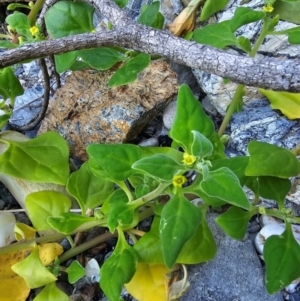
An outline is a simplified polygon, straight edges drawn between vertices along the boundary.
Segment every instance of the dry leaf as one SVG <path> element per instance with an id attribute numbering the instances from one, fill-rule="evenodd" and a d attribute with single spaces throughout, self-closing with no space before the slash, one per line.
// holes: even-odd
<path id="1" fill-rule="evenodd" d="M 173 35 L 178 36 L 184 35 L 193 30 L 195 22 L 196 17 L 196 13 L 199 6 L 203 1 L 204 0 L 192 0 L 189 4 L 178 16 L 173 22 L 167 26 Z"/>

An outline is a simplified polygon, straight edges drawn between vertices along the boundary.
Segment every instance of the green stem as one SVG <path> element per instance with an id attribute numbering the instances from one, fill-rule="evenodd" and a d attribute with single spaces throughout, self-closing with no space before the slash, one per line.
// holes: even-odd
<path id="1" fill-rule="evenodd" d="M 12 38 L 12 36 L 4 34 L 0 34 L 0 38 L 2 38 L 11 40 Z"/>
<path id="2" fill-rule="evenodd" d="M 284 221 L 285 220 L 287 216 L 279 211 L 280 210 L 269 209 L 265 209 L 265 213 L 268 215 L 278 218 Z M 300 217 L 288 217 L 291 222 L 294 223 L 300 224 Z"/>
<path id="3" fill-rule="evenodd" d="M 28 14 L 28 18 L 31 27 L 35 25 L 37 17 L 37 16 L 43 5 L 45 1 L 46 0 L 37 0 L 34 4 L 32 8 L 31 9 L 30 13 Z"/>
<path id="4" fill-rule="evenodd" d="M 221 125 L 219 130 L 218 133 L 220 137 L 224 134 L 225 130 L 228 125 L 233 114 L 236 110 L 237 107 L 240 100 L 243 95 L 242 94 L 245 86 L 240 84 L 239 84 L 237 88 L 232 101 L 228 107 L 227 111 Z M 263 20 L 263 26 L 260 34 L 250 53 L 249 52 L 249 57 L 253 58 L 256 55 L 259 48 L 263 42 L 265 38 L 268 33 L 268 21 L 269 19 L 266 15 Z"/>
<path id="5" fill-rule="evenodd" d="M 142 200 L 144 204 L 155 199 L 157 197 L 171 184 L 169 183 L 160 183 L 158 187 L 156 189 L 142 197 L 133 201 L 132 204 L 138 203 L 139 204 Z"/>
<path id="6" fill-rule="evenodd" d="M 130 203 L 131 202 L 133 201 L 133 197 L 131 192 L 125 183 L 126 182 L 120 181 L 115 181 L 115 182 L 126 194 Z"/>
<path id="7" fill-rule="evenodd" d="M 224 133 L 229 123 L 234 112 L 235 112 L 238 105 L 243 94 L 243 91 L 245 86 L 241 84 L 238 85 L 233 98 L 227 109 L 226 114 L 219 129 L 218 134 L 221 137 Z"/>
<path id="8" fill-rule="evenodd" d="M 61 263 L 85 251 L 93 247 L 110 239 L 117 236 L 117 231 L 116 231 L 113 233 L 107 232 L 94 238 L 82 244 L 71 249 L 59 256 L 59 259 Z"/>

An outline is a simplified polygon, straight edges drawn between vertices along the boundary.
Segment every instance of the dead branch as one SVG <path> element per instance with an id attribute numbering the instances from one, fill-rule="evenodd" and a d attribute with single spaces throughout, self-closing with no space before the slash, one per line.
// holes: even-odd
<path id="1" fill-rule="evenodd" d="M 35 59 L 52 55 L 64 53 L 70 51 L 105 46 L 119 46 L 150 54 L 154 54 L 159 55 L 177 63 L 196 68 L 227 78 L 234 82 L 242 84 L 276 90 L 282 90 L 294 92 L 300 92 L 300 63 L 298 59 L 290 59 L 284 60 L 273 58 L 261 58 L 253 59 L 240 55 L 235 55 L 193 42 L 178 38 L 172 35 L 166 30 L 156 30 L 136 23 L 125 15 L 125 12 L 118 8 L 116 4 L 110 0 L 85 0 L 91 4 L 110 20 L 114 26 L 114 30 L 98 32 L 94 34 L 82 34 L 59 39 L 24 45 L 15 49 L 6 50 L 0 53 L 0 68 L 12 65 L 26 59 Z"/>

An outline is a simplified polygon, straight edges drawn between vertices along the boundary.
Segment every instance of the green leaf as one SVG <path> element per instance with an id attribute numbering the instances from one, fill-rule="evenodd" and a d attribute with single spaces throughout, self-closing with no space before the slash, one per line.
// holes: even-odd
<path id="1" fill-rule="evenodd" d="M 259 194 L 264 198 L 274 200 L 279 204 L 279 208 L 284 208 L 285 198 L 292 186 L 290 180 L 288 179 L 274 177 L 266 176 L 260 176 L 262 177 L 258 177 L 259 185 Z"/>
<path id="2" fill-rule="evenodd" d="M 177 101 L 177 110 L 175 118 L 171 129 L 169 133 L 170 137 L 175 141 L 180 144 L 181 144 L 185 151 L 190 154 L 192 153 L 192 145 L 194 140 L 194 136 L 192 130 L 197 131 L 203 135 L 208 138 L 213 134 L 214 130 L 214 125 L 210 118 L 206 115 L 200 103 L 194 96 L 188 85 L 182 84 L 179 89 Z"/>
<path id="3" fill-rule="evenodd" d="M 0 93 L 3 97 L 4 101 L 5 100 L 9 98 L 13 100 L 14 102 L 15 97 L 23 94 L 25 92 L 24 91 L 18 79 L 14 74 L 11 68 L 7 67 L 8 68 L 1 69 L 0 72 Z"/>
<path id="4" fill-rule="evenodd" d="M 209 139 L 208 139 L 203 135 L 200 133 L 196 131 L 192 131 L 192 133 L 194 137 L 192 145 L 191 150 L 192 155 L 197 156 L 198 156 L 201 158 L 203 158 L 211 155 L 213 151 L 213 146 Z"/>
<path id="5" fill-rule="evenodd" d="M 63 301 L 68 301 L 70 300 L 69 297 L 56 286 L 55 282 L 53 282 L 48 284 L 43 288 L 43 290 L 32 300 L 35 301 L 56 300 Z"/>
<path id="6" fill-rule="evenodd" d="M 176 263 L 189 264 L 195 264 L 208 261 L 214 257 L 216 253 L 216 245 L 214 239 L 205 219 L 205 212 L 200 208 L 195 207 L 195 211 L 196 210 L 200 211 L 202 218 L 201 222 L 196 229 L 194 234 L 185 244 L 176 261 Z M 159 227 L 160 219 L 157 215 L 153 221 L 151 226 L 151 230 L 141 237 L 141 239 L 134 245 L 134 249 L 135 249 L 138 255 L 138 261 L 140 262 L 154 264 L 163 264 L 164 262 L 162 250 L 162 245 L 159 234 Z"/>
<path id="7" fill-rule="evenodd" d="M 200 21 L 204 21 L 217 12 L 221 10 L 226 6 L 229 1 L 230 0 L 217 0 L 219 1 L 213 0 L 207 0 L 204 5 L 202 9 L 200 17 Z"/>
<path id="8" fill-rule="evenodd" d="M 162 245 L 159 233 L 160 216 L 155 216 L 153 222 L 152 222 L 150 231 L 144 234 L 138 241 L 134 246 L 134 248 L 137 253 L 139 262 L 154 264 L 164 264 L 164 262 L 162 250 Z"/>
<path id="9" fill-rule="evenodd" d="M 196 264 L 209 261 L 214 258 L 217 251 L 217 247 L 210 229 L 206 222 L 205 211 L 200 208 L 199 209 L 202 215 L 202 220 L 191 239 L 187 241 L 179 255 L 176 263 L 189 264 Z"/>
<path id="10" fill-rule="evenodd" d="M 171 181 L 173 178 L 175 173 L 179 170 L 185 170 L 185 168 L 183 164 L 179 164 L 171 158 L 169 156 L 162 154 L 158 154 L 153 156 L 144 158 L 136 162 L 132 165 L 132 168 L 150 175 L 158 179 L 160 179 L 166 181 Z"/>
<path id="11" fill-rule="evenodd" d="M 244 173 L 248 176 L 272 176 L 282 178 L 289 178 L 298 175 L 300 171 L 300 164 L 295 156 L 289 151 L 283 148 L 263 142 L 255 141 L 251 141 L 248 146 L 248 150 L 250 155 L 249 163 Z"/>
<path id="12" fill-rule="evenodd" d="M 47 220 L 48 224 L 54 229 L 57 231 L 66 235 L 68 235 L 75 231 L 78 232 L 85 230 L 87 227 L 91 228 L 100 224 L 98 220 L 94 217 L 89 217 L 66 212 L 68 213 L 63 213 L 58 216 L 49 216 Z M 82 229 L 83 224 L 84 228 Z"/>
<path id="13" fill-rule="evenodd" d="M 72 71 L 82 70 L 86 69 L 90 67 L 90 65 L 83 61 L 79 61 L 77 60 L 68 68 Z"/>
<path id="14" fill-rule="evenodd" d="M 54 132 L 47 132 L 33 139 L 23 142 L 0 139 L 0 143 L 4 143 L 8 146 L 4 153 L 0 154 L 0 172 L 4 174 L 34 182 L 47 182 L 65 185 L 69 175 L 69 150 L 66 141 L 58 134 Z"/>
<path id="15" fill-rule="evenodd" d="M 5 115 L 1 115 L 0 118 L 0 129 L 1 129 L 5 126 L 12 115 L 13 114 L 3 114 Z"/>
<path id="16" fill-rule="evenodd" d="M 231 29 L 231 20 L 227 20 L 219 23 L 213 24 L 208 25 L 200 29 L 196 29 L 194 32 L 194 36 L 193 36 L 195 41 L 201 44 L 209 45 L 218 48 L 223 49 L 228 46 L 233 45 L 238 45 L 237 40 L 234 34 Z"/>
<path id="17" fill-rule="evenodd" d="M 69 267 L 65 270 L 68 274 L 68 279 L 69 283 L 73 284 L 85 275 L 85 270 L 77 260 L 74 260 Z"/>
<path id="18" fill-rule="evenodd" d="M 115 3 L 121 8 L 123 8 L 127 5 L 128 1 L 129 0 L 114 0 Z"/>
<path id="19" fill-rule="evenodd" d="M 249 157 L 247 156 L 235 156 L 237 157 L 222 159 L 218 160 L 214 162 L 213 163 L 211 170 L 216 170 L 222 167 L 226 167 L 233 171 L 236 176 L 237 176 L 240 182 L 241 186 L 243 186 L 248 178 L 245 175 L 245 170 L 249 162 Z"/>
<path id="20" fill-rule="evenodd" d="M 260 93 L 267 97 L 271 104 L 272 109 L 277 109 L 279 110 L 286 116 L 290 119 L 296 119 L 300 118 L 300 93 L 281 92 L 269 90 L 261 89 L 259 89 Z M 299 31 L 299 36 L 300 34 L 300 29 Z"/>
<path id="21" fill-rule="evenodd" d="M 167 267 L 171 269 L 174 265 L 183 247 L 188 240 L 193 236 L 201 221 L 201 215 L 195 206 L 190 202 L 182 195 L 175 195 L 164 207 L 161 214 L 161 219 L 159 227 L 159 230 L 162 243 L 162 248 L 164 260 Z"/>
<path id="22" fill-rule="evenodd" d="M 82 210 L 83 214 L 89 209 L 93 209 L 98 206 L 103 204 L 105 200 L 114 190 L 114 184 L 96 176 L 91 172 L 90 167 L 88 161 L 81 166 L 79 170 L 72 173 L 68 180 L 67 185 L 67 189 L 68 193 L 74 197 L 78 202 Z"/>
<path id="23" fill-rule="evenodd" d="M 185 187 L 182 189 L 184 194 L 193 194 L 199 196 L 202 200 L 203 198 L 204 202 L 211 206 L 215 207 L 219 207 L 225 204 L 226 204 L 226 202 L 220 198 L 212 197 L 208 195 L 203 191 L 201 187 L 201 183 L 203 180 L 203 176 L 200 174 L 198 174 L 196 179 L 193 183 L 192 185 Z"/>
<path id="24" fill-rule="evenodd" d="M 126 144 L 117 144 L 113 145 L 105 144 L 95 144 L 87 146 L 87 153 L 96 161 L 111 178 L 119 181 L 123 181 L 136 172 L 136 171 L 131 168 L 132 165 L 141 158 L 141 150 L 138 146 L 134 145 Z M 96 167 L 94 165 L 93 169 Z"/>
<path id="25" fill-rule="evenodd" d="M 2 40 L 0 42 L 0 48 L 14 48 L 18 47 L 18 44 L 13 43 L 8 41 Z"/>
<path id="26" fill-rule="evenodd" d="M 238 7 L 235 11 L 234 15 L 231 20 L 231 28 L 232 32 L 234 32 L 242 26 L 251 23 L 256 22 L 263 19 L 265 15 L 265 12 L 261 11 L 257 11 L 247 7 Z"/>
<path id="27" fill-rule="evenodd" d="M 123 232 L 119 230 L 118 242 L 115 249 L 113 253 L 104 264 L 101 268 L 100 273 L 100 286 L 103 291 L 107 297 L 111 301 L 121 301 L 120 295 L 121 293 L 122 287 L 124 284 L 129 282 L 134 274 L 136 269 L 137 255 L 134 249 L 128 245 L 125 239 Z"/>
<path id="28" fill-rule="evenodd" d="M 291 224 L 287 223 L 286 228 L 282 235 L 273 235 L 267 239 L 265 243 L 264 248 L 263 254 L 266 266 L 266 288 L 269 294 L 273 294 L 282 289 L 293 281 L 300 277 L 300 247 L 297 241 L 295 240 L 292 229 Z"/>
<path id="29" fill-rule="evenodd" d="M 160 5 L 160 1 L 156 1 L 149 5 L 143 5 L 140 16 L 139 15 L 138 21 L 139 23 L 144 25 L 153 27 L 154 28 L 161 29 L 164 22 L 164 18 L 162 14 L 159 11 Z"/>
<path id="30" fill-rule="evenodd" d="M 129 228 L 133 228 L 138 223 L 139 219 L 138 213 L 135 209 L 141 204 L 130 204 L 128 198 L 126 194 L 123 190 L 119 189 L 114 191 L 112 195 L 109 197 L 108 202 L 109 209 L 108 210 L 108 215 L 107 224 L 111 233 L 113 233 L 117 227 L 121 227 L 125 230 Z"/>
<path id="31" fill-rule="evenodd" d="M 32 36 L 30 30 L 30 24 L 29 20 L 25 14 L 17 11 L 14 12 L 14 13 L 6 17 L 5 22 L 9 25 L 15 30 L 16 30 L 18 34 L 31 38 Z"/>
<path id="32" fill-rule="evenodd" d="M 238 45 L 240 48 L 249 54 L 250 53 L 252 49 L 250 40 L 247 38 L 243 36 L 239 36 L 237 39 Z"/>
<path id="33" fill-rule="evenodd" d="M 300 44 L 300 26 L 298 26 L 290 29 L 278 32 L 277 33 L 277 34 L 281 34 L 288 35 L 288 42 L 291 44 Z"/>
<path id="34" fill-rule="evenodd" d="M 249 210 L 251 209 L 251 205 L 246 196 L 240 184 L 239 180 L 235 174 L 229 169 L 225 167 L 222 167 L 217 170 L 209 172 L 209 176 L 201 182 L 201 187 L 204 192 L 208 195 L 212 197 L 216 197 L 227 202 L 227 203 Z"/>
<path id="35" fill-rule="evenodd" d="M 226 156 L 224 150 L 225 149 L 224 145 L 221 140 L 217 132 L 213 132 L 209 139 L 211 142 L 213 146 L 213 154 L 207 158 L 205 159 L 212 161 L 214 161 L 222 158 L 226 158 Z"/>
<path id="36" fill-rule="evenodd" d="M 278 24 L 279 20 L 279 16 L 277 13 L 277 15 L 273 17 L 273 18 L 269 20 L 268 28 L 268 32 L 273 32 L 275 28 Z"/>
<path id="37" fill-rule="evenodd" d="M 299 16 L 300 12 L 300 3 L 298 0 L 294 1 L 278 0 L 274 3 L 274 10 L 272 14 L 276 15 L 278 14 L 281 20 L 283 20 L 296 24 L 300 24 Z"/>
<path id="38" fill-rule="evenodd" d="M 45 22 L 48 33 L 54 38 L 58 38 L 94 31 L 93 20 L 94 8 L 90 5 L 84 2 L 78 2 L 60 1 L 53 5 L 47 12 L 45 16 Z"/>
<path id="39" fill-rule="evenodd" d="M 83 61 L 87 63 L 93 68 L 99 70 L 107 70 L 109 69 L 117 63 L 126 60 L 126 57 L 121 53 L 112 48 L 104 47 L 100 47 L 102 48 L 98 48 L 83 50 L 78 51 L 78 56 L 82 58 Z"/>
<path id="40" fill-rule="evenodd" d="M 65 212 L 69 211 L 71 207 L 71 200 L 65 195 L 56 191 L 39 191 L 30 194 L 26 197 L 25 202 L 27 211 L 30 219 L 35 228 L 39 231 L 49 230 L 53 228 L 47 223 L 47 218 L 51 216 L 58 216 Z"/>
<path id="41" fill-rule="evenodd" d="M 54 56 L 55 60 L 55 64 L 56 70 L 58 73 L 61 73 L 67 70 L 73 65 L 76 60 L 78 51 L 71 51 L 73 52 L 68 52 L 60 55 L 56 55 Z"/>
<path id="42" fill-rule="evenodd" d="M 246 233 L 248 225 L 249 220 L 251 219 L 253 215 L 257 214 L 257 210 L 250 211 L 248 212 L 241 209 L 242 208 L 232 206 L 224 213 L 217 218 L 216 221 L 221 228 L 226 232 L 226 234 L 233 238 L 238 240 L 242 240 L 244 237 Z"/>
<path id="43" fill-rule="evenodd" d="M 115 73 L 110 79 L 108 83 L 109 88 L 110 87 L 119 86 L 123 85 L 128 84 L 136 80 L 137 78 L 138 73 L 142 71 L 149 65 L 150 61 L 150 55 L 142 53 L 141 53 L 136 56 L 128 60 L 122 67 L 118 69 Z"/>
<path id="44" fill-rule="evenodd" d="M 39 248 L 36 246 L 33 250 L 30 255 L 23 260 L 13 265 L 11 268 L 13 271 L 24 279 L 28 288 L 32 289 L 40 287 L 52 282 L 56 281 L 57 279 L 53 274 L 48 271 L 41 261 L 39 257 Z"/>
<path id="45" fill-rule="evenodd" d="M 145 147 L 141 147 L 142 154 L 142 158 L 149 157 L 154 155 L 161 154 L 168 156 L 178 163 L 179 164 L 181 164 L 183 159 L 183 153 L 180 151 L 171 147 L 152 147 L 149 146 Z"/>

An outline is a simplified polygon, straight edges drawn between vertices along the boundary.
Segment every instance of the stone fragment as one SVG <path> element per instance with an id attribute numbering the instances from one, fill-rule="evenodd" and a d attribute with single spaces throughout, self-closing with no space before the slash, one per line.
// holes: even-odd
<path id="1" fill-rule="evenodd" d="M 290 120 L 279 113 L 271 109 L 269 102 L 265 99 L 260 99 L 252 102 L 247 106 L 244 107 L 244 111 L 234 114 L 231 120 L 230 127 L 230 139 L 227 146 L 227 150 L 230 156 L 235 155 L 244 155 L 248 154 L 247 148 L 249 141 L 256 140 L 266 142 L 272 144 L 288 149 L 294 149 L 300 140 L 300 122 L 296 120 Z M 232 154 L 229 153 L 232 149 Z"/>
<path id="2" fill-rule="evenodd" d="M 190 287 L 186 294 L 181 297 L 180 301 L 264 301 L 284 301 L 281 292 L 271 296 L 266 292 L 264 281 L 264 273 L 262 267 L 251 240 L 247 237 L 242 241 L 235 240 L 227 236 L 220 227 L 216 224 L 215 219 L 218 215 L 213 213 L 208 213 L 208 224 L 214 236 L 217 246 L 217 253 L 214 259 L 206 263 L 189 267 L 189 274 L 188 279 L 190 282 Z"/>
<path id="3" fill-rule="evenodd" d="M 193 72 L 200 86 L 208 96 L 211 102 L 221 115 L 225 115 L 226 109 L 228 105 L 231 101 L 236 90 L 237 84 L 233 83 L 225 83 L 222 77 L 207 73 L 199 69 L 193 69 Z M 291 58 L 298 56 L 300 51 L 300 45 L 290 45 L 287 40 L 287 36 L 270 35 L 266 37 L 258 52 L 257 58 L 262 55 L 268 56 L 283 57 L 287 56 Z M 237 7 L 248 7 L 257 10 L 261 10 L 265 3 L 263 0 L 254 0 L 248 1 L 241 5 L 240 1 L 234 0 L 230 0 L 225 9 L 208 20 L 208 23 L 217 23 L 231 19 Z M 237 32 L 237 36 L 243 36 L 248 38 L 252 43 L 256 41 L 261 29 L 261 21 L 248 24 L 241 27 Z M 246 87 L 246 94 L 243 100 L 247 103 L 255 99 L 261 98 L 261 94 L 253 87 Z M 279 21 L 276 31 L 279 31 L 294 27 L 297 25 L 284 21 Z M 241 50 L 237 50 L 230 48 L 228 52 L 237 54 L 241 52 Z"/>
<path id="4" fill-rule="evenodd" d="M 173 101 L 168 105 L 164 111 L 163 118 L 163 122 L 165 127 L 169 130 L 171 129 L 176 113 L 176 101 Z"/>
<path id="5" fill-rule="evenodd" d="M 158 146 L 159 144 L 158 140 L 156 139 L 158 138 L 153 137 L 152 138 L 146 139 L 141 141 L 138 145 L 141 146 L 145 147 L 150 146 Z"/>
<path id="6" fill-rule="evenodd" d="M 51 102 L 45 118 L 42 123 L 39 134 L 52 130 L 58 132 L 67 140 L 70 147 L 71 155 L 85 161 L 87 157 L 85 149 L 90 143 L 122 143 L 131 140 L 138 135 L 141 130 L 160 112 L 164 109 L 177 93 L 177 78 L 174 72 L 170 68 L 167 62 L 160 60 L 152 61 L 146 69 L 138 75 L 138 79 L 131 84 L 119 87 L 109 88 L 107 83 L 114 72 L 110 70 L 103 72 L 93 70 L 77 71 L 72 73 L 64 86 L 57 91 L 55 97 Z"/>

